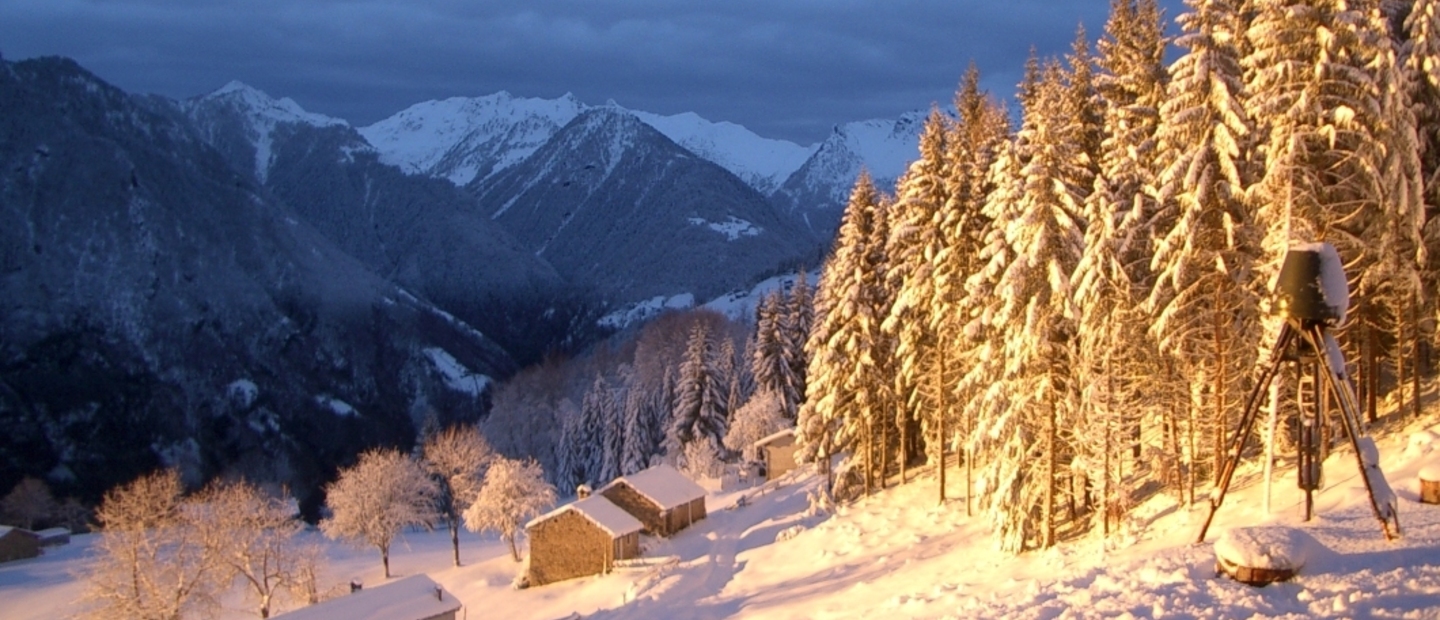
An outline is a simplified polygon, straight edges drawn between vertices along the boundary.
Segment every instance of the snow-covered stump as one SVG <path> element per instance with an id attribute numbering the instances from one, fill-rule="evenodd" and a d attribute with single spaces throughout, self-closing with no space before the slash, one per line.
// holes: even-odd
<path id="1" fill-rule="evenodd" d="M 1419 471 L 1419 502 L 1426 504 L 1440 504 L 1440 461 L 1432 461 Z"/>
<path id="2" fill-rule="evenodd" d="M 1236 528 L 1228 531 L 1214 544 L 1217 571 L 1245 584 L 1258 587 L 1281 581 L 1286 581 L 1299 574 L 1308 562 L 1325 554 L 1327 549 L 1306 532 L 1292 528 L 1279 526 Z"/>

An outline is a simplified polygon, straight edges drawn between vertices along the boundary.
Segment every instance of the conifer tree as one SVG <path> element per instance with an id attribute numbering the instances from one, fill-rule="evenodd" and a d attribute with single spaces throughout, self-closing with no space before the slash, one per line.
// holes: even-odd
<path id="1" fill-rule="evenodd" d="M 756 392 L 767 391 L 780 397 L 785 418 L 793 420 L 800 399 L 797 380 L 793 373 L 792 361 L 790 357 L 791 337 L 784 330 L 788 311 L 782 294 L 778 290 L 766 295 L 757 308 L 757 324 L 754 343 L 751 349 L 751 369 L 756 385 Z"/>
<path id="2" fill-rule="evenodd" d="M 1375 333 L 1394 325 L 1404 303 L 1414 293 L 1413 258 L 1420 245 L 1416 234 L 1419 208 L 1418 165 L 1413 160 L 1413 117 L 1397 97 L 1400 83 L 1390 36 L 1378 6 L 1354 5 L 1336 0 L 1257 0 L 1258 12 L 1247 33 L 1253 51 L 1247 56 L 1249 111 L 1264 129 L 1265 173 L 1256 188 L 1260 219 L 1267 227 L 1263 275 L 1274 273 L 1290 243 L 1323 240 L 1332 243 L 1340 253 L 1349 277 L 1354 316 L 1371 344 Z M 1372 369 L 1376 361 L 1374 346 L 1367 346 L 1361 362 Z M 1375 382 L 1370 380 L 1367 392 L 1375 394 Z"/>
<path id="3" fill-rule="evenodd" d="M 676 398 L 673 421 L 667 436 L 667 450 L 672 455 L 680 455 L 688 443 L 703 439 L 716 447 L 723 446 L 723 439 L 727 429 L 727 415 L 724 407 L 728 396 L 715 365 L 714 345 L 704 322 L 696 322 L 689 335 L 686 352 L 678 372 L 676 387 Z"/>
<path id="4" fill-rule="evenodd" d="M 1211 472 L 1219 471 L 1227 422 L 1237 415 L 1260 338 L 1255 266 L 1260 257 L 1260 234 L 1252 211 L 1245 202 L 1245 190 L 1254 180 L 1256 168 L 1248 161 L 1254 130 L 1243 106 L 1237 8 L 1235 0 L 1189 0 L 1190 11 L 1178 18 L 1183 32 L 1176 43 L 1186 51 L 1175 63 L 1161 114 L 1161 171 L 1158 190 L 1166 210 L 1152 267 L 1158 279 L 1146 302 L 1155 317 L 1150 329 L 1165 354 L 1176 363 L 1188 386 L 1189 405 L 1182 410 L 1200 413 L 1198 417 L 1170 420 L 1169 429 L 1187 428 L 1184 453 L 1191 461 L 1184 484 L 1193 500 L 1197 464 L 1203 453 L 1211 458 Z"/>
<path id="5" fill-rule="evenodd" d="M 992 301 L 982 311 L 983 322 L 996 333 L 991 344 L 998 345 L 999 367 L 994 368 L 995 383 L 983 395 L 979 431 L 992 445 L 990 510 L 1004 549 L 1016 551 L 1031 543 L 1044 548 L 1054 544 L 1059 464 L 1069 450 L 1061 442 L 1061 427 L 1074 419 L 1076 385 L 1071 374 L 1075 356 L 1076 317 L 1071 279 L 1083 249 L 1082 206 L 1085 190 L 1071 183 L 1085 178 L 1078 155 L 1082 141 L 1070 132 L 1070 91 L 1061 67 L 1050 62 L 1024 113 L 1018 146 L 1028 158 L 1020 172 L 1014 204 L 996 205 L 991 245 L 983 256 L 989 260 L 977 283 L 993 278 Z"/>
<path id="6" fill-rule="evenodd" d="M 1073 429 L 1086 486 L 1096 482 L 1103 509 L 1096 514 L 1106 535 L 1128 506 L 1120 466 L 1121 446 L 1137 441 L 1139 413 L 1163 375 L 1154 371 L 1155 348 L 1144 328 L 1146 317 L 1140 302 L 1149 283 L 1150 226 L 1158 207 L 1151 194 L 1156 170 L 1156 133 L 1165 77 L 1162 61 L 1164 42 L 1154 1 L 1114 0 L 1104 38 L 1098 43 L 1096 90 L 1103 98 L 1103 126 L 1099 164 L 1092 191 L 1085 201 L 1085 251 L 1075 274 L 1076 307 L 1080 309 L 1077 376 L 1082 389 L 1082 410 Z"/>
<path id="7" fill-rule="evenodd" d="M 978 381 L 965 382 L 966 370 L 983 368 L 981 361 L 967 355 L 980 350 L 983 330 L 967 328 L 974 317 L 968 310 L 979 306 L 967 299 L 966 281 L 980 269 L 980 255 L 991 218 L 985 212 L 985 202 L 997 184 L 991 173 L 1001 149 L 1009 146 L 1008 116 L 1003 108 L 979 88 L 979 72 L 972 63 L 963 79 L 955 101 L 958 117 L 953 136 L 947 141 L 949 166 L 947 201 L 940 213 L 941 250 L 934 258 L 935 311 L 929 314 L 938 343 L 936 365 L 941 388 L 937 394 L 937 413 L 926 418 L 926 437 L 933 436 L 930 460 L 938 465 L 937 480 L 941 503 L 945 500 L 944 450 L 954 437 L 968 437 L 974 427 L 973 408 L 956 406 L 976 399 Z M 974 461 L 967 439 L 963 459 L 966 472 L 966 514 L 972 510 L 971 491 Z M 958 425 L 953 431 L 947 426 L 953 418 Z"/>
<path id="8" fill-rule="evenodd" d="M 921 452 L 920 421 L 925 415 L 943 415 L 938 402 L 938 393 L 943 389 L 937 362 L 938 341 L 933 326 L 932 313 L 939 311 L 933 270 L 935 258 L 942 249 L 941 212 L 948 200 L 946 177 L 948 170 L 946 138 L 950 132 L 946 118 L 937 110 L 931 110 L 920 139 L 920 158 L 912 164 L 897 188 L 897 198 L 891 213 L 886 253 L 890 266 L 886 274 L 886 287 L 897 292 L 882 325 L 884 336 L 895 343 L 894 393 L 896 397 L 895 424 L 899 432 L 898 452 L 902 483 L 906 481 L 906 464 Z"/>
<path id="9" fill-rule="evenodd" d="M 881 365 L 888 355 L 879 325 L 886 300 L 879 278 L 884 271 L 885 214 L 882 200 L 868 174 L 862 172 L 843 216 L 835 251 L 823 270 L 815 324 L 806 348 L 809 363 L 806 407 L 802 407 L 799 444 L 812 458 L 826 459 L 837 450 L 852 450 L 851 458 L 859 458 L 864 468 L 864 492 L 870 493 L 883 444 L 878 437 L 885 425 L 878 418 L 884 410 L 889 381 Z"/>

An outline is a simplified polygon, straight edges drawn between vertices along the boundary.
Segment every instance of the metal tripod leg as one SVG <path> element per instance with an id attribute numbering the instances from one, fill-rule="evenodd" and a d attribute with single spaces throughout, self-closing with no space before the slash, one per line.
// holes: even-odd
<path id="1" fill-rule="evenodd" d="M 1222 503 L 1230 485 L 1235 471 L 1246 447 L 1257 416 L 1261 395 L 1273 380 L 1285 358 L 1285 353 L 1291 346 L 1298 335 L 1288 322 L 1282 326 L 1275 345 L 1272 349 L 1270 362 L 1249 394 L 1238 431 L 1232 442 L 1232 448 L 1223 468 L 1219 487 L 1212 493 L 1209 512 L 1202 525 L 1196 540 L 1197 544 L 1203 542 L 1216 511 Z"/>
<path id="2" fill-rule="evenodd" d="M 1348 384 L 1342 382 L 1343 356 L 1333 338 L 1329 337 L 1322 325 L 1312 325 L 1303 329 L 1306 338 L 1317 352 L 1326 383 L 1340 405 L 1340 416 L 1355 456 L 1361 479 L 1364 483 L 1374 515 L 1380 521 L 1383 532 L 1387 540 L 1392 540 L 1401 533 L 1396 506 L 1390 503 L 1383 506 L 1377 500 L 1370 476 L 1371 467 L 1379 474 L 1379 463 L 1367 463 L 1360 447 L 1359 436 L 1361 429 L 1358 403 Z M 1341 360 L 1339 370 L 1335 366 L 1335 359 Z"/>

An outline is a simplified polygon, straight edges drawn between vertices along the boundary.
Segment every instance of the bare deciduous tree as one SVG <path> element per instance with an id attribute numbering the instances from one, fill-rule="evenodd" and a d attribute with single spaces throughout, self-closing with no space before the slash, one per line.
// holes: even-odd
<path id="1" fill-rule="evenodd" d="M 199 511 L 182 501 L 182 487 L 178 472 L 166 470 L 147 475 L 107 493 L 96 515 L 103 532 L 94 544 L 94 559 L 84 570 L 86 581 L 81 618 L 124 618 L 140 620 L 174 620 L 213 609 L 223 585 L 213 548 L 203 543 L 196 521 Z"/>
<path id="2" fill-rule="evenodd" d="M 256 601 L 256 611 L 260 618 L 269 618 L 283 595 L 309 576 L 313 579 L 316 556 L 300 546 L 295 539 L 303 527 L 286 501 L 267 494 L 244 480 L 236 482 L 214 483 L 201 492 L 193 503 L 198 514 L 204 544 L 212 548 L 220 571 L 229 576 L 224 583 L 240 581 L 247 595 Z M 300 599 L 305 604 L 311 602 L 305 597 Z"/>
<path id="3" fill-rule="evenodd" d="M 5 522 L 27 529 L 33 529 L 37 524 L 50 520 L 54 515 L 57 505 L 47 485 L 41 480 L 26 476 L 0 501 L 0 512 Z"/>
<path id="4" fill-rule="evenodd" d="M 389 550 L 394 537 L 408 526 L 432 527 L 437 517 L 433 505 L 439 489 L 415 461 L 393 449 L 374 449 L 361 454 L 358 462 L 352 467 L 340 470 L 338 479 L 326 486 L 327 504 L 333 515 L 321 522 L 320 528 L 328 538 L 348 540 L 355 544 L 372 546 L 380 551 L 385 577 L 389 578 Z"/>
<path id="5" fill-rule="evenodd" d="M 526 522 L 551 507 L 557 499 L 555 488 L 545 481 L 543 470 L 535 460 L 522 461 L 500 457 L 492 462 L 486 474 L 484 484 L 476 500 L 464 513 L 465 526 L 472 531 L 497 531 L 509 545 L 515 562 L 521 560 L 515 540 Z"/>
<path id="6" fill-rule="evenodd" d="M 486 467 L 494 454 L 488 442 L 476 427 L 471 425 L 458 425 L 446 429 L 429 437 L 422 446 L 422 464 L 438 484 L 440 509 L 446 519 L 451 537 L 454 566 L 460 566 L 458 539 L 460 516 L 479 494 Z"/>

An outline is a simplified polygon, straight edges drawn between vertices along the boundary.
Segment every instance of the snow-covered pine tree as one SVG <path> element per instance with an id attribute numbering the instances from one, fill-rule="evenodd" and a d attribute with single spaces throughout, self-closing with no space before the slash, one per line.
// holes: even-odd
<path id="1" fill-rule="evenodd" d="M 683 455 L 686 444 L 703 439 L 716 447 L 721 446 L 727 427 L 727 414 L 724 408 L 728 396 L 715 365 L 714 343 L 704 322 L 696 322 L 689 333 L 686 351 L 676 378 L 676 398 L 672 423 L 666 439 L 668 454 Z"/>
<path id="2" fill-rule="evenodd" d="M 1151 266 L 1158 278 L 1147 302 L 1154 318 L 1150 329 L 1188 387 L 1189 406 L 1177 407 L 1168 424 L 1170 438 L 1188 463 L 1181 494 L 1193 501 L 1198 464 L 1208 455 L 1213 473 L 1219 470 L 1228 421 L 1238 414 L 1250 369 L 1255 364 L 1260 331 L 1255 265 L 1260 255 L 1260 231 L 1245 200 L 1246 187 L 1254 180 L 1256 169 L 1248 162 L 1254 132 L 1241 100 L 1243 90 L 1236 0 L 1189 0 L 1190 11 L 1179 17 L 1182 33 L 1176 43 L 1186 51 L 1171 67 L 1171 80 L 1161 112 L 1161 173 L 1157 189 L 1166 211 Z M 1186 428 L 1186 442 L 1177 441 L 1180 427 Z"/>
<path id="3" fill-rule="evenodd" d="M 948 201 L 946 178 L 948 168 L 946 139 L 951 132 L 947 119 L 937 110 L 931 110 L 920 139 L 920 157 L 912 163 L 897 187 L 897 197 L 889 216 L 891 224 L 886 253 L 890 266 L 885 275 L 887 288 L 897 292 L 881 326 L 884 336 L 895 343 L 894 373 L 895 423 L 899 436 L 897 453 L 902 483 L 906 481 L 908 463 L 924 451 L 924 438 L 920 434 L 922 417 L 946 414 L 940 409 L 938 394 L 943 390 L 937 362 L 937 342 L 930 313 L 937 311 L 933 260 L 941 249 L 943 239 L 940 230 L 941 210 Z"/>
<path id="4" fill-rule="evenodd" d="M 799 403 L 798 385 L 789 356 L 790 336 L 784 330 L 787 310 L 782 293 L 778 290 L 767 294 L 757 308 L 757 323 L 754 343 L 751 348 L 751 371 L 756 383 L 756 393 L 767 390 L 781 397 L 786 419 L 793 420 Z"/>
<path id="5" fill-rule="evenodd" d="M 741 375 L 745 366 L 739 362 L 733 339 L 727 335 L 721 334 L 715 350 L 715 358 L 712 362 L 723 398 L 721 402 L 724 424 L 727 428 L 731 414 L 743 404 L 745 396 L 741 387 L 744 380 Z M 717 447 L 723 447 L 723 443 L 716 443 Z"/>
<path id="6" fill-rule="evenodd" d="M 1263 275 L 1273 274 L 1291 242 L 1328 241 L 1339 251 L 1350 279 L 1353 316 L 1372 344 L 1371 335 L 1391 327 L 1414 289 L 1411 265 L 1419 244 L 1414 235 L 1419 207 L 1418 165 L 1405 159 L 1414 157 L 1413 117 L 1396 96 L 1400 87 L 1395 52 L 1377 4 L 1326 0 L 1256 0 L 1258 12 L 1246 35 L 1253 49 L 1245 59 L 1249 113 L 1264 129 L 1265 174 L 1255 189 L 1261 221 L 1267 226 Z M 1362 363 L 1373 369 L 1376 351 L 1367 345 Z"/>
<path id="7" fill-rule="evenodd" d="M 1120 467 L 1124 449 L 1137 443 L 1141 409 L 1150 404 L 1147 397 L 1165 377 L 1153 369 L 1156 350 L 1145 329 L 1147 319 L 1140 302 L 1149 281 L 1150 226 L 1157 208 L 1149 189 L 1155 184 L 1157 111 L 1163 98 L 1165 75 L 1161 62 L 1165 44 L 1154 0 L 1114 0 L 1105 35 L 1098 44 L 1096 91 L 1102 95 L 1104 121 L 1098 174 L 1085 204 L 1085 250 L 1075 273 L 1075 304 L 1079 311 L 1077 378 L 1081 387 L 1081 411 L 1073 428 L 1078 461 L 1072 467 L 1088 487 L 1095 483 L 1102 508 L 1096 514 L 1102 533 L 1106 536 L 1127 510 L 1129 493 Z"/>
<path id="8" fill-rule="evenodd" d="M 1423 197 L 1425 218 L 1422 248 L 1440 248 L 1440 2 L 1436 0 L 1416 0 L 1404 23 L 1407 38 L 1402 55 L 1410 108 L 1415 116 L 1418 148 L 1424 185 Z M 1424 287 L 1421 297 L 1427 306 L 1415 309 L 1424 316 L 1434 316 L 1440 319 L 1440 304 L 1435 303 L 1440 296 L 1440 249 L 1426 252 L 1422 283 Z M 1440 334 L 1434 327 L 1440 320 L 1431 320 L 1431 339 Z"/>
<path id="9" fill-rule="evenodd" d="M 599 395 L 600 419 L 602 426 L 599 466 L 595 480 L 596 484 L 602 485 L 622 475 L 622 464 L 624 456 L 624 442 L 626 435 L 622 405 L 624 396 L 622 391 L 613 387 L 602 377 L 597 377 L 601 391 Z"/>
<path id="10" fill-rule="evenodd" d="M 798 271 L 789 296 L 785 303 L 785 311 L 781 325 L 786 337 L 786 357 L 790 364 L 795 383 L 796 405 L 804 400 L 806 381 L 805 375 L 808 365 L 805 350 L 806 344 L 815 316 L 813 292 L 808 280 L 808 275 L 803 268 Z"/>
<path id="11" fill-rule="evenodd" d="M 991 219 L 984 211 L 985 203 L 997 181 L 990 175 L 1001 148 L 1010 148 L 1008 115 L 1002 107 L 979 88 L 979 72 L 972 63 L 964 76 L 954 104 L 959 115 L 952 138 L 947 141 L 949 168 L 947 202 L 940 212 L 941 251 L 934 257 L 935 309 L 928 314 L 938 341 L 936 366 L 943 389 L 937 394 L 939 414 L 925 417 L 925 435 L 934 437 L 928 459 L 937 465 L 939 501 L 945 501 L 944 449 L 958 437 L 968 437 L 974 427 L 973 408 L 956 406 L 976 399 L 979 381 L 964 382 L 968 370 L 984 368 L 980 361 L 967 355 L 982 348 L 982 329 L 967 329 L 974 318 L 968 309 L 979 306 L 967 301 L 966 281 L 981 268 L 980 256 Z M 965 494 L 967 515 L 973 510 L 971 487 L 975 460 L 966 439 L 963 457 L 966 474 Z M 957 423 L 953 429 L 947 426 L 952 417 Z"/>
<path id="12" fill-rule="evenodd" d="M 1077 388 L 1073 375 L 1077 312 L 1073 305 L 1071 277 L 1083 250 L 1082 201 L 1088 190 L 1071 184 L 1088 177 L 1083 169 L 1082 140 L 1066 130 L 1072 126 L 1071 87 L 1058 63 L 1048 63 L 1024 113 L 1018 148 L 1028 157 L 1022 169 L 1017 195 L 997 191 L 992 197 L 1000 200 L 1015 195 L 1018 203 L 994 207 L 993 246 L 986 249 L 987 267 L 971 280 L 976 294 L 994 277 L 989 304 L 980 311 L 986 325 L 995 332 L 993 343 L 998 345 L 994 382 L 984 393 L 978 432 L 991 446 L 989 509 L 1003 548 L 1015 552 L 1032 543 L 1045 549 L 1054 544 L 1059 463 L 1069 456 L 1069 448 L 1061 444 L 1061 426 L 1073 423 Z"/>
<path id="13" fill-rule="evenodd" d="M 602 477 L 605 464 L 609 430 L 607 416 L 611 399 L 610 389 L 603 376 L 597 374 L 589 389 L 584 393 L 576 426 L 571 434 L 570 451 L 572 455 L 571 466 L 574 471 L 576 486 L 582 484 L 594 486 L 607 480 Z"/>
<path id="14" fill-rule="evenodd" d="M 879 330 L 884 298 L 878 279 L 883 272 L 884 205 L 868 173 L 862 172 L 847 204 L 834 251 L 823 271 L 816 297 L 816 322 L 805 347 L 809 363 L 807 374 L 807 398 L 801 411 L 797 445 L 804 456 L 825 462 L 836 451 L 850 451 L 849 459 L 860 459 L 864 466 L 864 491 L 868 493 L 875 474 L 878 426 L 876 417 L 880 417 L 889 381 L 875 360 L 885 360 L 884 344 Z"/>
<path id="15" fill-rule="evenodd" d="M 622 417 L 624 434 L 620 463 L 620 475 L 629 475 L 648 468 L 651 458 L 659 449 L 663 434 L 656 421 L 659 416 L 655 410 L 666 406 L 665 385 L 648 386 L 639 378 L 633 366 L 627 366 L 622 369 L 621 376 L 625 386 Z"/>

